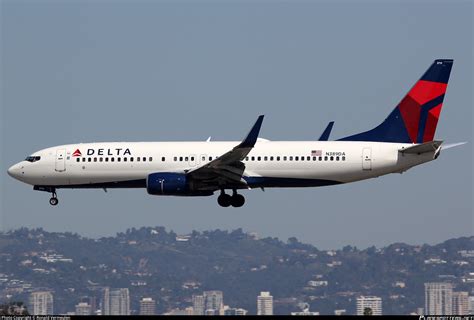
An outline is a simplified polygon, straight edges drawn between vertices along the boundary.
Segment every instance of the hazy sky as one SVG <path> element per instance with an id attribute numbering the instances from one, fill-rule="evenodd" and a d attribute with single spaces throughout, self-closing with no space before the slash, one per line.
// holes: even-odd
<path id="1" fill-rule="evenodd" d="M 2 231 L 20 227 L 41 227 L 53 231 L 71 231 L 94 237 L 111 235 L 131 227 L 162 225 L 179 233 L 195 230 L 243 228 L 263 236 L 276 236 L 285 240 L 291 235 L 322 248 L 337 248 L 347 244 L 363 247 L 400 242 L 413 244 L 436 243 L 450 238 L 473 234 L 473 5 L 471 1 L 422 2 L 262 1 L 66 1 L 16 1 L 1 1 L 1 215 Z M 266 114 L 260 136 L 272 140 L 316 140 L 329 121 L 334 120 L 333 139 L 366 130 L 380 123 L 436 58 L 454 58 L 454 65 L 436 137 L 449 142 L 470 141 L 468 145 L 444 152 L 437 160 L 403 173 L 340 186 L 302 189 L 275 189 L 243 191 L 248 203 L 240 209 L 218 207 L 215 196 L 200 198 L 156 197 L 147 195 L 146 190 L 59 190 L 60 205 L 53 207 L 48 204 L 49 195 L 11 178 L 6 173 L 7 168 L 37 150 L 59 144 L 101 141 L 130 141 L 205 140 L 209 135 L 214 140 L 241 140 L 259 114 Z"/>

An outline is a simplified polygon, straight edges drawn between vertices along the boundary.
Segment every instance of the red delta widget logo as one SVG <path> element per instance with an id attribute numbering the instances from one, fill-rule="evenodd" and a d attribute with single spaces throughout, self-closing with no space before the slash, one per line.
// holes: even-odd
<path id="1" fill-rule="evenodd" d="M 95 155 L 104 155 L 115 156 L 113 155 L 120 156 L 131 155 L 130 149 L 126 148 L 120 148 L 110 149 L 100 148 L 96 150 L 94 149 L 87 149 L 87 154 L 88 156 Z M 72 156 L 75 157 L 81 157 L 82 155 L 81 150 L 77 149 L 73 152 Z"/>

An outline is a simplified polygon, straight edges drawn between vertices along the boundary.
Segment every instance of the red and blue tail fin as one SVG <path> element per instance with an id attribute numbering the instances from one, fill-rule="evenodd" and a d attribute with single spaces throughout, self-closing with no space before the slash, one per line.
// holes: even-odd
<path id="1" fill-rule="evenodd" d="M 445 59 L 434 60 L 434 62 L 421 78 L 411 89 L 387 118 L 378 126 L 372 130 L 339 139 L 343 141 L 365 141 L 388 142 L 413 143 L 422 143 L 432 141 L 434 137 L 453 63 L 453 60 Z"/>

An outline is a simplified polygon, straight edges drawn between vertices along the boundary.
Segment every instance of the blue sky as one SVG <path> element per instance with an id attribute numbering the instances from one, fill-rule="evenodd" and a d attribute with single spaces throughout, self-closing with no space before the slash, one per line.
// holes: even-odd
<path id="1" fill-rule="evenodd" d="M 131 227 L 162 225 L 179 233 L 195 230 L 243 228 L 262 236 L 294 237 L 322 248 L 335 248 L 348 244 L 362 247 L 400 242 L 415 244 L 440 242 L 449 238 L 473 234 L 473 153 L 472 144 L 473 4 L 468 1 L 431 2 L 425 1 L 349 2 L 302 1 L 282 2 L 260 1 L 67 1 L 1 1 L 1 228 L 7 230 L 23 226 L 40 227 L 54 231 L 71 231 L 94 237 L 113 234 Z M 213 198 L 151 197 L 143 190 L 59 190 L 60 206 L 53 208 L 48 203 L 49 195 L 12 179 L 5 173 L 8 167 L 35 151 L 46 147 L 68 143 L 104 141 L 158 141 L 205 140 L 209 135 L 214 140 L 240 140 L 260 113 L 266 115 L 260 136 L 272 140 L 316 140 L 330 120 L 336 121 L 331 138 L 338 138 L 374 127 L 383 120 L 435 58 L 453 58 L 454 65 L 436 137 L 449 142 L 470 141 L 467 145 L 443 153 L 438 160 L 403 173 L 346 185 L 322 188 L 253 190 L 245 193 L 248 203 L 241 209 L 221 209 Z"/>

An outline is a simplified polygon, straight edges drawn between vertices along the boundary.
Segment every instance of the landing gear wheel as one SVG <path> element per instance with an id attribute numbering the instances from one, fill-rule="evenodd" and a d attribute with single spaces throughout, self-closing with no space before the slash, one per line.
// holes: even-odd
<path id="1" fill-rule="evenodd" d="M 219 205 L 223 207 L 229 207 L 231 205 L 232 201 L 232 197 L 230 195 L 223 193 L 217 199 Z"/>
<path id="2" fill-rule="evenodd" d="M 245 197 L 239 194 L 234 194 L 232 197 L 232 203 L 231 203 L 233 207 L 242 207 L 244 205 L 245 201 Z"/>
<path id="3" fill-rule="evenodd" d="M 56 206 L 58 203 L 58 198 L 54 197 L 50 198 L 49 202 L 52 206 Z"/>

